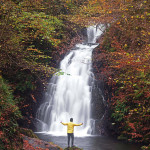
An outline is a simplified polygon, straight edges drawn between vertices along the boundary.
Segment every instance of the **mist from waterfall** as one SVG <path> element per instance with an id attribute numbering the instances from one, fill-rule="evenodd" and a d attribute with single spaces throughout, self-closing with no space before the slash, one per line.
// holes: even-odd
<path id="1" fill-rule="evenodd" d="M 94 83 L 94 76 L 92 72 L 92 50 L 99 45 L 96 42 L 97 38 L 101 35 L 104 28 L 102 24 L 98 26 L 91 26 L 87 28 L 87 42 L 82 44 L 78 44 L 71 50 L 69 54 L 65 56 L 63 60 L 60 63 L 60 68 L 64 75 L 58 75 L 59 73 L 54 74 L 52 78 L 49 83 L 48 89 L 45 96 L 46 97 L 45 101 L 39 108 L 37 112 L 36 117 L 39 122 L 40 126 L 38 129 L 40 131 L 56 135 L 66 135 L 66 127 L 59 122 L 69 122 L 72 117 L 75 123 L 82 123 L 83 121 L 83 126 L 78 127 L 76 131 L 75 127 L 75 134 L 83 136 L 90 134 L 92 134 L 95 126 L 94 121 L 91 117 L 91 97 L 92 97 L 91 93 L 92 87 Z"/>

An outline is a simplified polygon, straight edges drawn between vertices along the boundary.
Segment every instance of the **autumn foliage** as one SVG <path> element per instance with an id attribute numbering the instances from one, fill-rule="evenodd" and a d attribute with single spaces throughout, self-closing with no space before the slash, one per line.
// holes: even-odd
<path id="1" fill-rule="evenodd" d="M 105 34 L 103 38 L 103 43 L 99 47 L 97 51 L 97 57 L 93 60 L 101 62 L 103 67 L 99 67 L 95 66 L 98 74 L 98 78 L 106 81 L 111 88 L 111 96 L 107 96 L 108 100 L 108 105 L 112 112 L 111 117 L 111 121 L 115 122 L 114 129 L 120 127 L 117 129 L 117 133 L 122 136 L 127 138 L 129 141 L 149 143 L 149 139 L 150 135 L 149 130 L 150 130 L 149 126 L 150 114 L 149 116 L 150 108 L 149 109 L 150 101 L 150 66 L 149 68 L 150 60 L 150 40 L 149 42 L 150 36 L 150 14 L 148 10 L 150 3 L 147 1 L 137 1 L 139 2 L 134 2 L 127 5 L 120 14 L 120 17 L 116 21 L 112 23 L 106 34 Z M 107 89 L 105 94 L 107 95 L 108 89 Z"/>
<path id="2" fill-rule="evenodd" d="M 79 30 L 90 25 L 104 23 L 107 28 L 98 47 L 95 51 L 96 54 L 93 60 L 97 79 L 105 81 L 106 85 L 105 90 L 105 97 L 108 103 L 109 109 L 111 112 L 110 121 L 114 124 L 112 133 L 125 137 L 130 141 L 148 143 L 150 134 L 149 132 L 150 108 L 149 109 L 150 101 L 150 66 L 149 68 L 150 60 L 150 2 L 146 0 L 81 0 L 9 0 L 0 0 L 0 140 L 1 149 L 21 149 L 22 146 L 33 148 L 28 141 L 24 140 L 24 145 L 19 131 L 17 121 L 22 118 L 20 111 L 22 111 L 23 118 L 27 118 L 28 125 L 32 119 L 32 106 L 38 103 L 39 94 L 46 86 L 48 78 L 57 71 L 58 64 L 66 52 L 71 49 L 74 44 L 82 40 Z M 25 119 L 21 121 L 25 124 Z M 6 79 L 8 84 L 3 80 Z M 12 138 L 14 142 L 11 142 Z"/>

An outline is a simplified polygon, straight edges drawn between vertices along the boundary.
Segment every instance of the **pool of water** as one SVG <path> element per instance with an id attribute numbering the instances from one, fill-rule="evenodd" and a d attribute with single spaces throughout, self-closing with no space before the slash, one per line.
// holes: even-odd
<path id="1" fill-rule="evenodd" d="M 83 149 L 84 150 L 140 150 L 140 145 L 127 143 L 120 141 L 117 140 L 109 137 L 99 136 L 92 136 L 80 137 L 76 137 L 76 135 L 75 134 L 74 145 L 76 146 Z M 67 146 L 67 136 L 54 136 L 49 134 L 37 133 L 35 134 L 41 139 L 46 141 L 55 143 L 56 144 L 63 148 L 66 148 Z"/>

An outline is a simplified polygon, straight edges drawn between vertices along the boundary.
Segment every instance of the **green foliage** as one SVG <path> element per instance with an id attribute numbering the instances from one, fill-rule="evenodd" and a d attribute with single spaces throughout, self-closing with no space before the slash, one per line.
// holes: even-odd
<path id="1" fill-rule="evenodd" d="M 54 37 L 56 37 L 60 35 L 58 35 L 56 36 L 56 30 L 60 30 L 63 26 L 62 21 L 55 17 L 53 17 L 49 15 L 47 15 L 43 12 L 38 13 L 36 12 L 23 12 L 17 16 L 17 19 L 15 15 L 9 18 L 12 19 L 13 23 L 13 27 L 20 32 L 21 35 L 23 31 L 24 32 L 30 32 L 30 34 L 28 38 L 30 38 L 30 43 L 31 41 L 31 39 L 34 40 L 34 39 L 39 38 L 40 38 L 42 42 L 42 40 L 46 40 L 52 44 L 52 45 L 57 46 L 60 42 L 60 40 Z M 24 41 L 25 40 L 25 36 L 22 40 Z M 57 33 L 57 34 L 61 34 L 62 33 Z"/>
<path id="2" fill-rule="evenodd" d="M 106 37 L 105 38 L 103 42 L 103 48 L 109 52 L 113 52 L 117 50 L 115 48 L 111 46 L 111 39 L 109 38 L 109 34 L 104 36 Z"/>
<path id="3" fill-rule="evenodd" d="M 1 76 L 0 78 L 0 132 L 1 136 L 0 137 L 0 141 L 4 141 L 2 142 L 0 142 L 0 147 L 3 149 L 11 149 L 15 148 L 18 143 L 21 145 L 20 142 L 21 142 L 21 138 L 19 137 L 17 129 L 18 127 L 17 120 L 21 118 L 22 117 L 18 107 L 16 105 L 15 99 L 13 97 L 12 92 L 9 87 L 4 81 Z"/>
<path id="4" fill-rule="evenodd" d="M 112 117 L 117 121 L 119 122 L 124 120 L 124 117 L 128 111 L 128 108 L 125 103 L 118 101 L 117 100 L 115 108 L 115 112 L 113 114 L 112 112 Z"/>
<path id="5" fill-rule="evenodd" d="M 18 90 L 22 92 L 26 92 L 24 91 L 29 90 L 31 91 L 35 90 L 36 87 L 34 83 L 35 81 L 34 76 L 33 78 L 32 74 L 26 74 L 23 72 L 18 72 L 16 77 L 14 78 L 17 78 L 17 81 L 13 80 L 15 81 L 12 81 L 17 83 L 16 88 L 16 90 Z M 18 84 L 17 82 L 18 80 Z"/>
<path id="6" fill-rule="evenodd" d="M 5 83 L 2 77 L 0 77 L 0 88 L 1 100 L 1 104 L 5 104 L 0 106 L 1 108 L 1 116 L 3 112 L 5 112 L 6 109 L 8 109 L 8 107 L 12 107 L 12 114 L 15 119 L 17 119 L 21 117 L 20 111 L 19 111 L 18 107 L 15 106 L 16 103 L 13 96 L 12 91 L 11 91 L 9 86 Z"/>
<path id="7" fill-rule="evenodd" d="M 71 75 L 67 73 L 62 71 L 63 70 L 59 69 L 58 70 L 55 75 L 59 76 L 62 75 Z"/>

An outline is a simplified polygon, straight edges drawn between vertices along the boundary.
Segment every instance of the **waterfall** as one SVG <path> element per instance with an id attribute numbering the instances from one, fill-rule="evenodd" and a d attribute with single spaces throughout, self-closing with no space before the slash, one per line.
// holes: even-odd
<path id="1" fill-rule="evenodd" d="M 92 72 L 92 66 L 91 62 L 92 58 L 92 52 L 94 48 L 98 46 L 96 40 L 102 33 L 101 29 L 105 28 L 101 25 L 98 26 L 91 26 L 87 28 L 87 33 L 88 39 L 86 44 L 78 44 L 71 50 L 69 54 L 65 56 L 63 60 L 60 63 L 60 68 L 64 75 L 58 75 L 58 73 L 54 74 L 52 78 L 49 83 L 48 89 L 46 93 L 46 97 L 45 101 L 39 108 L 36 115 L 37 120 L 39 120 L 39 124 L 41 124 L 41 131 L 57 135 L 66 135 L 66 127 L 59 122 L 69 122 L 72 117 L 75 123 L 82 123 L 83 121 L 83 126 L 77 127 L 75 129 L 75 134 L 83 136 L 89 134 L 91 134 L 94 128 L 94 120 L 91 119 L 91 92 L 92 86 L 94 82 L 94 76 Z"/>

